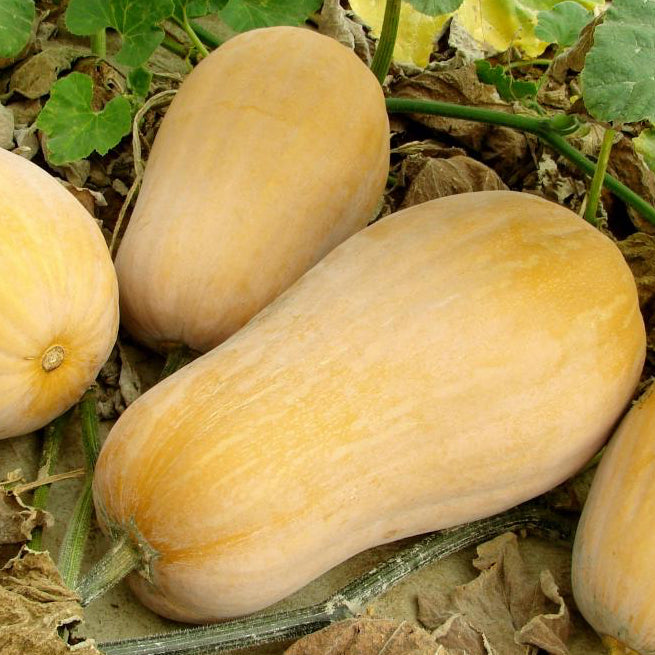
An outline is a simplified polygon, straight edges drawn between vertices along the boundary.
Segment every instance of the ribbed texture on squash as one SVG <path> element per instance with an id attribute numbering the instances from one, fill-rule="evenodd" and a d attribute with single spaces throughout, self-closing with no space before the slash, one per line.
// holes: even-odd
<path id="1" fill-rule="evenodd" d="M 546 491 L 574 473 L 598 450 L 633 393 L 645 358 L 645 334 L 632 275 L 615 245 L 572 212 L 534 196 L 509 192 L 483 192 L 454 196 L 416 206 L 381 220 L 341 244 L 232 338 L 150 390 L 129 407 L 112 430 L 100 456 L 95 478 L 95 500 L 102 520 L 129 532 L 132 524 L 159 555 L 153 562 L 153 585 L 135 575 L 131 582 L 138 596 L 155 611 L 186 621 L 204 621 L 253 612 L 287 595 L 351 555 L 378 544 L 491 515 Z"/>
<path id="2" fill-rule="evenodd" d="M 79 202 L 54 179 L 36 165 L 4 149 L 0 150 L 0 438 L 24 434 L 43 426 L 74 404 L 92 382 L 111 352 L 118 328 L 118 290 L 116 276 L 103 236 L 92 218 Z"/>
<path id="3" fill-rule="evenodd" d="M 149 346 L 162 352 L 179 343 L 203 353 L 230 336 L 340 242 L 367 224 L 381 198 L 389 167 L 389 127 L 382 91 L 375 77 L 353 52 L 336 41 L 304 28 L 278 27 L 249 31 L 232 39 L 209 55 L 185 80 L 163 120 L 147 163 L 143 185 L 116 259 L 123 321 L 129 332 Z"/>
<path id="4" fill-rule="evenodd" d="M 582 614 L 598 633 L 612 637 L 641 655 L 654 655 L 655 649 L 655 528 L 655 387 L 651 386 L 624 418 L 611 440 L 598 468 L 577 529 L 573 553 L 572 576 L 574 597 Z"/>

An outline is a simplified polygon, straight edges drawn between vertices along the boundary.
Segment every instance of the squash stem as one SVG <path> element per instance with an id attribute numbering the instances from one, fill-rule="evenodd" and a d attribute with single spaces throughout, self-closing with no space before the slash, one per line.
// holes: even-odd
<path id="1" fill-rule="evenodd" d="M 194 29 L 190 24 L 186 12 L 186 7 L 182 6 L 182 13 L 183 19 L 180 21 L 175 19 L 182 29 L 186 32 L 193 44 L 201 55 L 203 57 L 208 56 L 209 52 L 198 36 Z"/>
<path id="2" fill-rule="evenodd" d="M 63 435 L 71 414 L 71 409 L 53 421 L 43 429 L 43 443 L 37 478 L 39 480 L 52 476 L 56 466 Z M 46 509 L 51 484 L 45 484 L 40 486 L 35 490 L 32 502 L 32 506 L 37 509 Z M 39 526 L 33 530 L 28 546 L 33 550 L 38 551 L 42 550 L 43 528 Z"/>
<path id="3" fill-rule="evenodd" d="M 597 225 L 597 213 L 600 196 L 612 146 L 614 137 L 617 132 L 613 129 L 606 129 L 603 136 L 596 168 L 591 183 L 587 199 L 587 205 L 585 211 L 584 218 L 593 225 Z"/>
<path id="4" fill-rule="evenodd" d="M 106 58 L 106 31 L 104 28 L 95 33 L 90 36 L 90 41 L 91 51 L 96 55 L 101 58 Z"/>
<path id="5" fill-rule="evenodd" d="M 186 59 L 188 52 L 187 48 L 183 45 L 168 35 L 166 35 L 160 45 L 174 54 L 184 59 Z"/>
<path id="6" fill-rule="evenodd" d="M 126 534 L 117 541 L 112 549 L 99 561 L 94 566 L 81 581 L 75 590 L 81 598 L 81 603 L 84 607 L 97 597 L 102 595 L 118 583 L 127 575 L 141 566 L 142 558 L 138 549 Z"/>
<path id="7" fill-rule="evenodd" d="M 82 428 L 82 441 L 86 464 L 86 479 L 75 506 L 67 527 L 59 552 L 58 568 L 66 585 L 73 589 L 77 584 L 89 532 L 91 527 L 93 512 L 92 490 L 93 472 L 100 448 L 99 435 L 99 425 L 96 410 L 96 394 L 94 389 L 90 389 L 85 393 L 80 404 L 80 412 Z"/>
<path id="8" fill-rule="evenodd" d="M 385 10 L 380 38 L 371 64 L 371 70 L 382 86 L 386 77 L 391 63 L 396 40 L 400 16 L 401 0 L 387 0 Z"/>
<path id="9" fill-rule="evenodd" d="M 197 353 L 186 346 L 186 345 L 182 344 L 170 350 L 159 378 L 159 382 L 185 366 L 197 357 Z"/>
<path id="10" fill-rule="evenodd" d="M 210 625 L 146 637 L 103 643 L 98 647 L 107 655 L 188 655 L 199 652 L 212 653 L 298 638 L 338 621 L 358 615 L 364 608 L 365 604 L 413 572 L 430 563 L 438 561 L 465 548 L 508 531 L 529 528 L 552 531 L 570 538 L 572 527 L 562 518 L 533 504 L 527 504 L 503 514 L 460 527 L 431 534 L 402 550 L 393 557 L 344 587 L 325 601 L 306 608 L 257 615 Z"/>
<path id="11" fill-rule="evenodd" d="M 499 125 L 533 133 L 589 176 L 593 176 L 597 167 L 595 163 L 586 157 L 568 142 L 556 128 L 559 116 L 552 119 L 513 114 L 476 107 L 471 107 L 450 103 L 399 98 L 386 98 L 387 110 L 392 113 L 422 113 L 450 117 Z M 633 191 L 606 172 L 602 178 L 605 186 L 624 202 L 632 207 L 651 223 L 655 224 L 655 208 Z"/>
<path id="12" fill-rule="evenodd" d="M 202 43 L 211 48 L 214 49 L 220 46 L 224 41 L 212 32 L 205 28 L 199 23 L 195 21 L 189 20 L 189 24 Z"/>

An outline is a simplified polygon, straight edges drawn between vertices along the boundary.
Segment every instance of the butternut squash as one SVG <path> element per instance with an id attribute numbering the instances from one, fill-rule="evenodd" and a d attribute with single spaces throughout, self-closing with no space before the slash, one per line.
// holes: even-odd
<path id="1" fill-rule="evenodd" d="M 118 287 L 115 273 L 104 238 L 91 216 L 74 197 L 46 172 L 27 160 L 4 149 L 0 149 L 0 370 L 0 439 L 24 434 L 43 426 L 73 405 L 92 382 L 108 357 L 116 338 L 118 323 Z"/>
<path id="2" fill-rule="evenodd" d="M 574 597 L 582 614 L 600 635 L 613 654 L 637 653 L 641 655 L 652 655 L 655 651 L 655 592 L 653 588 L 655 577 L 655 534 L 653 527 L 655 512 L 655 387 L 651 386 L 628 413 L 613 436 L 597 470 L 577 529 L 573 552 L 572 575 Z"/>
<path id="3" fill-rule="evenodd" d="M 119 419 L 101 450 L 94 482 L 95 503 L 102 526 L 114 535 L 127 535 L 147 557 L 143 575 L 132 574 L 131 587 L 146 605 L 167 617 L 199 623 L 252 612 L 279 600 L 353 554 L 379 544 L 492 515 L 546 491 L 576 472 L 599 448 L 632 395 L 645 357 L 645 333 L 632 274 L 613 243 L 569 210 L 528 194 L 498 191 L 463 194 L 418 205 L 381 220 L 341 244 L 232 338 L 145 393 Z"/>
<path id="4" fill-rule="evenodd" d="M 374 76 L 352 51 L 330 38 L 303 28 L 273 27 L 240 34 L 209 55 L 185 80 L 159 128 L 146 168 L 142 189 L 116 258 L 123 323 L 134 336 L 150 347 L 163 352 L 180 343 L 200 352 L 209 350 L 232 334 L 345 238 L 364 227 L 373 215 L 386 183 L 389 163 L 389 126 L 382 91 Z"/>

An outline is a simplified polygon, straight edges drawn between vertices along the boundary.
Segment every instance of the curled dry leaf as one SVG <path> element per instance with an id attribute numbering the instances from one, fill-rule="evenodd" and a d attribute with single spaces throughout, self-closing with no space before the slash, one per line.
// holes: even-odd
<path id="1" fill-rule="evenodd" d="M 15 69 L 11 77 L 9 87 L 11 91 L 17 92 L 30 99 L 35 99 L 47 94 L 57 79 L 59 73 L 70 68 L 74 60 L 86 53 L 85 49 L 78 47 L 63 45 L 52 45 L 41 52 L 31 57 Z"/>
<path id="2" fill-rule="evenodd" d="M 92 216 L 96 216 L 96 206 L 107 206 L 107 203 L 102 192 L 94 191 L 85 187 L 78 187 L 66 181 L 61 181 L 63 186 L 79 201 Z"/>
<path id="3" fill-rule="evenodd" d="M 348 12 L 342 8 L 338 0 L 325 0 L 320 13 L 317 18 L 319 32 L 335 39 L 350 48 L 369 66 L 372 60 L 371 48 L 365 34 L 363 26 L 348 16 Z"/>
<path id="4" fill-rule="evenodd" d="M 0 148 L 8 149 L 12 149 L 14 144 L 14 113 L 8 108 L 0 103 Z"/>
<path id="5" fill-rule="evenodd" d="M 465 585 L 457 587 L 449 595 L 439 594 L 419 596 L 419 619 L 426 627 L 435 631 L 433 635 L 437 642 L 450 649 L 463 649 L 470 655 L 492 655 L 497 652 L 506 655 L 531 655 L 542 649 L 554 655 L 568 655 L 565 643 L 569 632 L 570 620 L 569 613 L 550 572 L 544 570 L 537 581 L 529 575 L 519 552 L 517 536 L 508 532 L 478 547 L 478 558 L 472 563 L 481 573 L 476 579 Z"/>
<path id="6" fill-rule="evenodd" d="M 61 626 L 69 626 L 81 620 L 82 612 L 77 595 L 65 586 L 48 552 L 34 552 L 24 547 L 17 556 L 8 562 L 0 572 L 0 652 L 4 655 L 64 655 L 71 652 L 71 648 L 58 636 L 57 629 Z M 101 655 L 92 642 L 86 641 L 74 646 L 76 655 Z"/>
<path id="7" fill-rule="evenodd" d="M 655 205 L 655 175 L 646 164 L 642 156 L 635 151 L 632 139 L 622 135 L 613 145 L 608 166 L 608 171 L 634 192 L 638 194 L 651 205 Z M 655 226 L 630 207 L 628 207 L 628 213 L 633 224 L 638 230 L 651 234 L 655 234 Z M 615 199 L 606 189 L 603 195 L 603 202 L 609 207 Z"/>
<path id="8" fill-rule="evenodd" d="M 51 526 L 53 522 L 51 515 L 44 510 L 36 509 L 25 504 L 18 495 L 9 490 L 0 489 L 0 544 L 14 544 L 28 541 L 31 537 L 32 530 L 38 526 Z"/>
<path id="9" fill-rule="evenodd" d="M 529 158 L 528 139 L 521 132 L 507 128 L 484 123 L 446 117 L 421 114 L 414 114 L 412 120 L 425 126 L 441 135 L 445 135 L 460 142 L 464 146 L 478 152 L 482 161 L 493 168 L 501 177 L 518 167 Z M 513 112 L 513 106 L 500 101 L 494 86 L 479 83 L 474 64 L 468 64 L 452 70 L 427 71 L 412 77 L 403 79 L 393 86 L 392 95 L 397 97 L 448 102 L 509 112 Z"/>
<path id="10" fill-rule="evenodd" d="M 595 27 L 603 20 L 604 16 L 602 13 L 583 28 L 575 44 L 554 59 L 550 72 L 553 79 L 559 82 L 564 82 L 569 70 L 579 73 L 583 69 L 586 56 L 593 43 L 593 36 Z"/>
<path id="11" fill-rule="evenodd" d="M 655 360 L 655 237 L 644 233 L 638 232 L 617 243 L 618 246 L 631 269 L 636 281 L 640 306 L 646 326 L 649 360 Z"/>
<path id="12" fill-rule="evenodd" d="M 398 622 L 382 619 L 359 618 L 340 621 L 317 632 L 300 639 L 285 651 L 285 655 L 381 655 L 435 655 L 438 651 L 438 645 L 428 632 L 413 624 L 406 621 Z"/>
<path id="13" fill-rule="evenodd" d="M 536 172 L 536 179 L 530 183 L 529 188 L 533 189 L 545 198 L 566 206 L 576 211 L 580 208 L 587 191 L 587 187 L 585 181 L 579 177 L 568 176 L 566 168 L 560 169 L 553 157 L 545 151 L 539 161 Z"/>
<path id="14" fill-rule="evenodd" d="M 400 207 L 403 208 L 445 196 L 468 192 L 486 190 L 507 190 L 507 187 L 496 173 L 485 165 L 467 156 L 459 155 L 448 158 L 430 158 L 419 155 L 412 155 L 404 160 L 401 171 L 404 178 L 412 180 Z"/>
<path id="15" fill-rule="evenodd" d="M 133 351 L 129 351 L 119 340 L 118 345 L 121 364 L 121 368 L 118 383 L 119 388 L 126 407 L 137 399 L 142 394 L 142 385 L 137 371 L 132 361 Z"/>

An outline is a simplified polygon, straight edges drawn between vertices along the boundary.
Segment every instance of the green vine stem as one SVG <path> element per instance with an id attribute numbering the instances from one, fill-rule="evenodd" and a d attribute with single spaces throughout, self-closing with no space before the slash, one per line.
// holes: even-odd
<path id="1" fill-rule="evenodd" d="M 389 69 L 392 59 L 398 29 L 400 14 L 401 0 L 387 0 L 385 10 L 380 38 L 371 65 L 371 69 L 382 86 Z"/>
<path id="2" fill-rule="evenodd" d="M 184 59 L 188 56 L 188 49 L 183 45 L 167 34 L 160 45 L 174 54 Z"/>
<path id="3" fill-rule="evenodd" d="M 217 36 L 215 34 L 204 27 L 199 23 L 195 21 L 189 20 L 189 24 L 200 40 L 207 46 L 214 49 L 220 46 L 224 41 Z"/>
<path id="4" fill-rule="evenodd" d="M 557 129 L 563 118 L 571 118 L 566 116 L 558 116 L 551 118 L 540 118 L 442 102 L 399 98 L 386 98 L 387 109 L 391 113 L 422 113 L 488 123 L 512 128 L 533 133 L 570 161 L 586 174 L 593 177 L 596 170 L 596 164 L 586 157 L 566 140 L 561 134 L 569 131 Z M 655 208 L 633 191 L 605 172 L 603 183 L 618 197 L 637 211 L 650 222 L 655 224 Z"/>
<path id="5" fill-rule="evenodd" d="M 506 64 L 506 68 L 511 69 L 534 66 L 549 66 L 553 63 L 551 59 L 543 58 L 537 58 L 533 59 L 517 60 Z"/>
<path id="6" fill-rule="evenodd" d="M 105 593 L 123 579 L 126 575 L 142 566 L 142 557 L 138 549 L 132 542 L 128 535 L 125 535 L 115 542 L 113 547 L 86 575 L 75 589 L 80 597 L 83 606 L 88 605 L 91 601 Z"/>
<path id="7" fill-rule="evenodd" d="M 106 58 L 106 31 L 103 27 L 103 29 L 92 35 L 91 34 L 90 41 L 91 49 L 94 54 L 101 58 Z"/>
<path id="8" fill-rule="evenodd" d="M 182 6 L 182 20 L 174 16 L 173 19 L 187 34 L 194 45 L 203 58 L 208 56 L 209 52 L 189 22 L 186 12 L 186 8 Z"/>
<path id="9" fill-rule="evenodd" d="M 199 354 L 192 350 L 188 346 L 181 344 L 174 347 L 169 351 L 163 368 L 158 381 L 161 381 L 177 371 L 195 359 Z"/>
<path id="10" fill-rule="evenodd" d="M 75 506 L 67 527 L 59 552 L 58 568 L 66 585 L 72 589 L 77 585 L 85 548 L 92 521 L 93 511 L 92 488 L 93 472 L 100 448 L 99 433 L 99 424 L 96 409 L 96 393 L 94 389 L 90 389 L 84 395 L 79 405 L 82 430 L 82 440 L 86 466 L 86 479 Z"/>
<path id="11" fill-rule="evenodd" d="M 53 421 L 43 429 L 43 443 L 37 479 L 42 479 L 52 476 L 55 469 L 64 432 L 70 418 L 71 409 Z M 46 509 L 50 488 L 50 484 L 40 486 L 34 491 L 32 506 L 37 509 Z M 42 550 L 43 528 L 39 526 L 34 529 L 28 545 L 32 550 L 38 551 Z"/>
<path id="12" fill-rule="evenodd" d="M 572 526 L 553 513 L 530 503 L 494 517 L 478 521 L 461 527 L 430 534 L 402 550 L 393 557 L 342 588 L 325 601 L 307 608 L 257 615 L 210 625 L 146 637 L 103 643 L 98 646 L 107 655 L 184 655 L 218 653 L 228 650 L 299 638 L 337 621 L 356 616 L 362 612 L 366 604 L 412 573 L 430 563 L 435 562 L 463 549 L 509 531 L 528 528 L 551 532 L 570 538 Z"/>
<path id="13" fill-rule="evenodd" d="M 597 225 L 597 213 L 603 182 L 605 176 L 613 142 L 616 133 L 615 129 L 607 128 L 604 133 L 595 172 L 592 179 L 587 199 L 587 205 L 585 211 L 584 218 L 593 225 Z"/>

